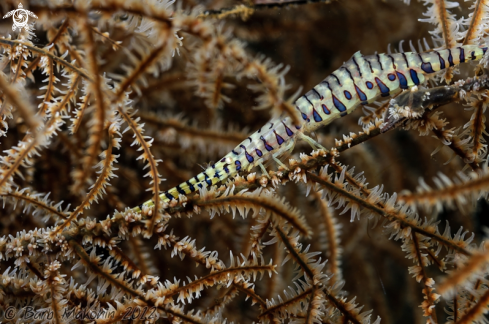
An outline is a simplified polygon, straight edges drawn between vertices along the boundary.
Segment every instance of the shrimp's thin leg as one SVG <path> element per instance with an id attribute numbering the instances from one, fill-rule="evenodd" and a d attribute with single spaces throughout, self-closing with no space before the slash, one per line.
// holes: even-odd
<path id="1" fill-rule="evenodd" d="M 270 180 L 271 178 L 268 172 L 262 163 L 259 163 L 258 165 L 261 169 L 264 175 L 266 175 Z"/>
<path id="2" fill-rule="evenodd" d="M 299 133 L 299 137 L 304 140 L 314 149 L 317 149 L 328 150 L 324 147 L 319 143 L 310 137 L 302 133 Z"/>
<path id="3" fill-rule="evenodd" d="M 281 161 L 276 157 L 274 156 L 272 156 L 273 160 L 280 166 L 282 166 L 285 170 L 289 171 L 289 168 Z"/>
<path id="4" fill-rule="evenodd" d="M 272 158 L 278 165 L 282 167 L 286 170 L 288 171 L 289 169 L 278 157 L 279 155 L 283 157 L 286 156 L 288 156 L 293 149 L 295 145 L 295 141 L 290 141 L 290 142 L 278 152 L 272 154 Z"/>

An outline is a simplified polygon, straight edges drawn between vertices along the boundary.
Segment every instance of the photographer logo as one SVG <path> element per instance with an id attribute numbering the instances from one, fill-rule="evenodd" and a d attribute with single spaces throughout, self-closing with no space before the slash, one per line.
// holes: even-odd
<path id="1" fill-rule="evenodd" d="M 24 9 L 23 10 L 23 5 L 19 2 L 18 8 L 7 13 L 3 18 L 4 19 L 13 16 L 13 21 L 12 30 L 15 31 L 18 27 L 19 31 L 23 28 L 27 30 L 29 29 L 28 22 L 28 16 L 30 16 L 34 18 L 38 18 L 34 13 L 28 10 Z"/>

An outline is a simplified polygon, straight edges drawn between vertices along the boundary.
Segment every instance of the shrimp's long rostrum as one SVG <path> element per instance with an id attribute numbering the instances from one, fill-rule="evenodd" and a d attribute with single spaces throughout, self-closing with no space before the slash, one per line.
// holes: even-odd
<path id="1" fill-rule="evenodd" d="M 298 138 L 332 122 L 336 118 L 345 116 L 354 110 L 360 105 L 364 105 L 372 102 L 379 97 L 387 97 L 416 85 L 423 84 L 429 75 L 464 62 L 480 60 L 488 48 L 472 45 L 465 45 L 460 47 L 422 53 L 409 52 L 392 54 L 380 54 L 364 56 L 357 52 L 339 68 L 303 96 L 297 99 L 295 105 L 302 117 L 301 125 L 293 125 L 289 117 L 273 119 L 245 140 L 219 161 L 201 173 L 187 181 L 163 193 L 160 197 L 165 201 L 176 199 L 179 194 L 187 195 L 203 187 L 209 186 L 233 176 L 241 170 L 248 170 L 272 158 L 280 155 L 292 149 Z M 144 206 L 151 207 L 154 203 L 150 200 L 134 209 L 140 209 Z"/>

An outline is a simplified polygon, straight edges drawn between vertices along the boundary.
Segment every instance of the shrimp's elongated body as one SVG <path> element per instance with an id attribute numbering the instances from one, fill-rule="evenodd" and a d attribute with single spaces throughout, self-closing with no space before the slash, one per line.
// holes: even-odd
<path id="1" fill-rule="evenodd" d="M 248 170 L 272 158 L 291 150 L 299 137 L 330 123 L 337 118 L 345 116 L 353 111 L 360 105 L 365 105 L 374 101 L 379 97 L 387 97 L 416 85 L 423 84 L 429 75 L 464 62 L 480 60 L 487 51 L 487 47 L 471 45 L 465 45 L 460 47 L 422 53 L 409 52 L 392 54 L 380 54 L 364 56 L 357 52 L 337 70 L 332 73 L 307 93 L 296 100 L 295 105 L 302 117 L 301 125 L 293 125 L 289 117 L 272 119 L 265 125 L 242 142 L 228 154 L 203 172 L 183 183 L 163 193 L 160 197 L 165 201 L 176 199 L 179 194 L 187 195 L 203 187 L 209 186 L 233 176 L 242 170 Z M 150 200 L 134 209 L 140 209 L 144 206 L 152 206 L 154 202 Z"/>

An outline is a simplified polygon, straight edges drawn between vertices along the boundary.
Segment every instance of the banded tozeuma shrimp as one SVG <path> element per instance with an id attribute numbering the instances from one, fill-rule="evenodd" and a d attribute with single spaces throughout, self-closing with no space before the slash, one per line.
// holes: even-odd
<path id="1" fill-rule="evenodd" d="M 465 45 L 459 47 L 420 53 L 410 52 L 391 54 L 380 54 L 364 56 L 357 52 L 339 68 L 308 92 L 296 100 L 295 105 L 302 117 L 300 125 L 293 125 L 290 117 L 274 118 L 242 142 L 222 159 L 191 179 L 161 194 L 160 198 L 164 201 L 175 199 L 181 194 L 187 195 L 205 186 L 209 186 L 233 176 L 242 170 L 248 170 L 259 165 L 265 173 L 263 162 L 272 159 L 281 164 L 277 157 L 292 150 L 297 139 L 301 138 L 309 142 L 313 147 L 318 148 L 318 144 L 306 134 L 332 122 L 335 119 L 349 114 L 359 106 L 373 102 L 377 98 L 390 96 L 416 85 L 423 84 L 429 75 L 464 62 L 480 60 L 487 51 L 487 47 L 471 45 Z M 151 207 L 154 203 L 150 200 L 134 209 L 140 209 L 144 206 Z"/>

